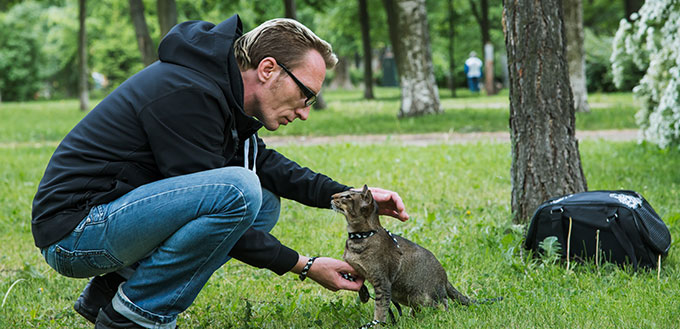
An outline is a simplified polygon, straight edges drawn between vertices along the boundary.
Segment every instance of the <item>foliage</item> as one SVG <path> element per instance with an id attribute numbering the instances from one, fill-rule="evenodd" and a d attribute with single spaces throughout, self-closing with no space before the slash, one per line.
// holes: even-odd
<path id="1" fill-rule="evenodd" d="M 16 5 L 6 13 L 0 13 L 0 61 L 0 94 L 4 100 L 26 100 L 34 98 L 42 83 L 42 75 L 40 71 L 40 64 L 43 59 L 43 53 L 41 48 L 42 36 L 40 28 L 35 23 L 40 20 L 40 6 L 31 0 Z"/>
<path id="2" fill-rule="evenodd" d="M 630 72 L 625 69 L 633 65 L 646 73 L 633 90 L 642 105 L 636 116 L 644 139 L 656 144 L 662 148 L 680 145 L 680 34 L 680 2 L 673 0 L 647 1 L 639 11 L 639 15 L 634 15 L 632 23 L 622 19 L 614 40 L 614 49 L 612 55 L 612 67 L 615 83 L 619 86 Z"/>
<path id="3" fill-rule="evenodd" d="M 40 89 L 40 98 L 65 98 L 77 95 L 77 39 L 78 19 L 77 0 L 31 0 L 27 1 L 4 1 L 0 7 L 0 21 L 19 21 L 30 29 L 16 29 L 3 26 L 0 30 L 0 40 L 15 40 L 16 45 L 7 48 L 0 42 L 0 89 L 5 100 L 32 99 Z M 107 89 L 91 93 L 97 97 L 102 96 L 143 68 L 128 7 L 128 1 L 122 0 L 87 1 L 88 61 L 90 71 L 100 73 L 107 77 L 109 84 Z M 297 0 L 297 18 L 323 38 L 329 40 L 338 54 L 353 59 L 362 54 L 360 31 L 357 12 L 357 1 L 341 1 Z M 240 15 L 246 31 L 269 19 L 283 16 L 283 0 L 239 1 L 208 0 L 204 1 L 177 0 L 178 22 L 198 19 L 218 23 L 236 13 Z M 600 47 L 613 35 L 618 19 L 623 16 L 622 1 L 590 0 L 584 2 L 584 24 L 594 32 L 595 40 L 587 47 L 588 61 L 590 90 L 610 91 L 609 74 L 605 68 L 606 47 Z M 480 29 L 471 12 L 470 0 L 451 0 L 454 8 L 454 75 L 458 87 L 466 87 L 462 64 L 472 49 L 482 54 Z M 449 77 L 449 17 L 447 1 L 426 1 L 431 38 L 432 57 L 436 81 L 440 87 L 445 87 Z M 378 69 L 374 70 L 377 79 L 381 76 L 380 60 L 389 44 L 384 6 L 381 0 L 368 0 L 371 40 Z M 490 36 L 495 48 L 495 70 L 499 81 L 505 68 L 502 59 L 505 53 L 501 21 L 502 0 L 489 0 Z M 159 45 L 159 31 L 155 0 L 144 0 L 146 19 L 154 44 Z M 13 74 L 13 88 L 21 88 L 21 99 L 13 96 L 16 92 L 7 91 L 7 81 L 4 75 Z M 350 70 L 354 84 L 362 81 L 359 67 L 352 65 Z M 16 14 L 20 8 L 34 8 L 26 11 L 21 21 Z M 26 63 L 21 66 L 12 66 L 7 63 Z"/>

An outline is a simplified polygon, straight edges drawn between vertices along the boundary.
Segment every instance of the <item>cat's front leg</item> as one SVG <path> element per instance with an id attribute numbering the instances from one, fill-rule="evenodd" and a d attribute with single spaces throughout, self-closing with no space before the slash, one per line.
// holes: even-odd
<path id="1" fill-rule="evenodd" d="M 391 282 L 385 278 L 386 279 L 378 280 L 373 284 L 375 292 L 375 300 L 374 317 L 374 321 L 378 321 L 385 324 L 390 305 L 391 297 Z"/>

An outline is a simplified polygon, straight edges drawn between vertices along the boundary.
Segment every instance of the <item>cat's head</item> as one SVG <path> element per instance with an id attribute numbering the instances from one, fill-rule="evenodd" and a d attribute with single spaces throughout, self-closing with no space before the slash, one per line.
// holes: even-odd
<path id="1" fill-rule="evenodd" d="M 333 210 L 344 214 L 347 220 L 349 225 L 365 222 L 370 218 L 377 215 L 377 204 L 374 199 L 371 192 L 365 184 L 361 191 L 349 190 L 334 194 L 331 202 Z"/>

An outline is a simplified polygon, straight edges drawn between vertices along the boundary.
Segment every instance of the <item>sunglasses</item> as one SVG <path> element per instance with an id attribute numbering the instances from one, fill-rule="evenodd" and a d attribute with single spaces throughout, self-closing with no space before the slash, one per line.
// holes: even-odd
<path id="1" fill-rule="evenodd" d="M 292 79 L 298 86 L 303 93 L 305 97 L 307 97 L 305 101 L 305 107 L 308 107 L 314 105 L 317 101 L 317 95 L 300 81 L 296 78 L 296 77 L 287 67 L 280 63 L 277 64 L 292 78 Z"/>

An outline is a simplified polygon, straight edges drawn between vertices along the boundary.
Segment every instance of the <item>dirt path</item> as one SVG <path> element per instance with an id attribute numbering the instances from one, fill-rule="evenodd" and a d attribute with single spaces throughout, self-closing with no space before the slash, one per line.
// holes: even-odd
<path id="1" fill-rule="evenodd" d="M 320 136 L 313 137 L 307 136 L 269 136 L 263 138 L 268 146 L 276 147 L 277 146 L 296 145 L 309 146 L 313 145 L 346 143 L 357 144 L 385 144 L 404 145 L 423 146 L 435 144 L 456 144 L 481 142 L 500 143 L 509 142 L 509 132 L 474 132 L 472 133 L 439 133 L 380 135 L 354 135 Z M 582 140 L 602 139 L 610 141 L 629 141 L 637 139 L 637 130 L 631 129 L 629 130 L 609 130 L 587 131 L 577 131 L 577 139 Z M 37 148 L 48 146 L 56 147 L 59 142 L 0 142 L 0 149 L 7 149 L 27 147 Z"/>
<path id="2" fill-rule="evenodd" d="M 311 137 L 307 136 L 271 136 L 263 138 L 268 146 L 303 145 L 308 146 L 312 145 L 345 143 L 360 144 L 389 144 L 423 146 L 434 144 L 455 144 L 485 142 L 498 143 L 509 142 L 510 138 L 508 132 L 477 132 L 473 133 L 437 133 L 415 134 L 379 135 L 347 135 Z M 585 140 L 602 139 L 610 141 L 629 141 L 637 139 L 637 129 L 629 130 L 609 130 L 587 131 L 577 131 L 576 135 L 579 140 Z"/>

